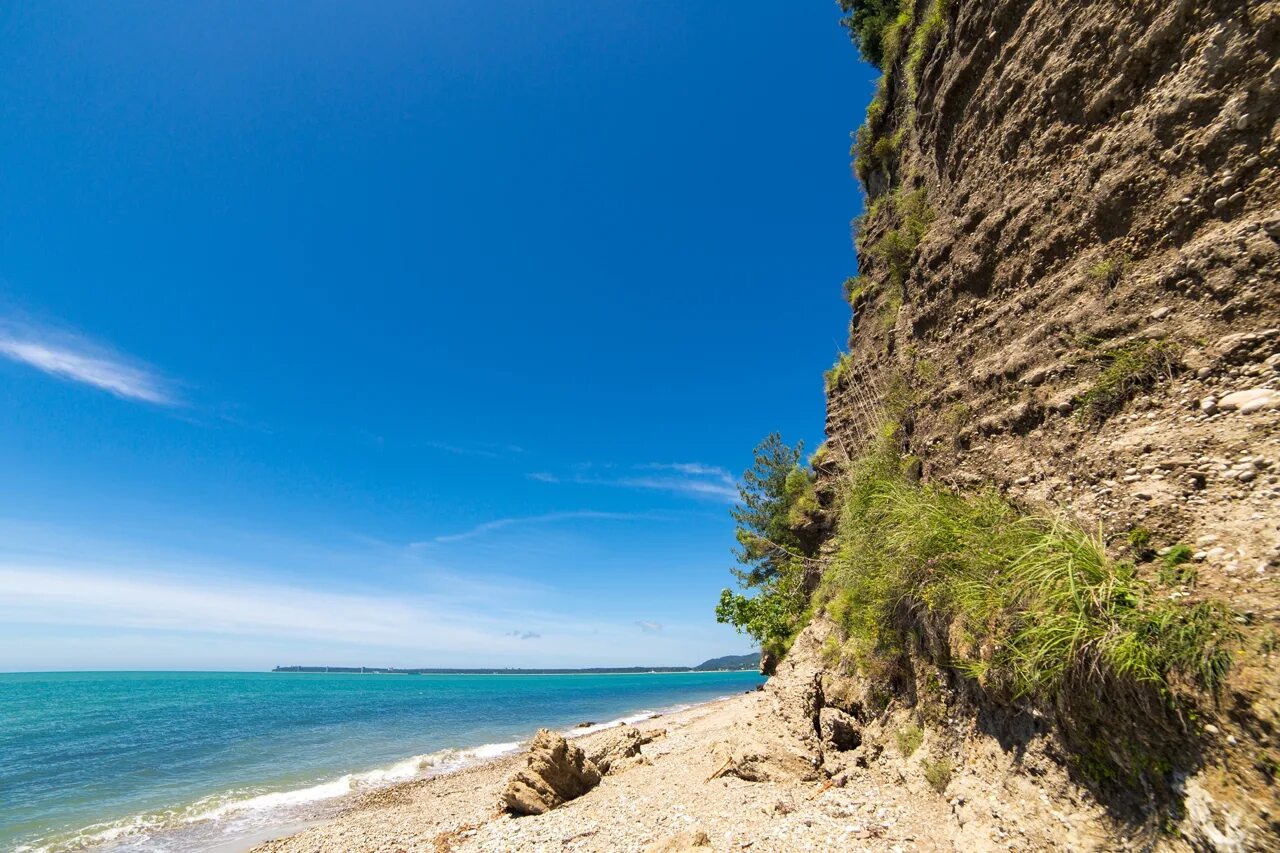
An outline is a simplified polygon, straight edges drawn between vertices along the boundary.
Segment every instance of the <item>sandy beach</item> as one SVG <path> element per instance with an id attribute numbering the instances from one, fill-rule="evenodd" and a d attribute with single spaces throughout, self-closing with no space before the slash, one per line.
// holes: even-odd
<path id="1" fill-rule="evenodd" d="M 319 853 L 323 851 L 642 851 L 656 844 L 703 832 L 714 850 L 950 850 L 947 803 L 939 797 L 933 809 L 925 808 L 904 789 L 896 790 L 873 782 L 841 788 L 816 781 L 754 782 L 727 776 L 709 779 L 723 765 L 727 747 L 770 721 L 768 693 L 753 692 L 646 721 L 637 728 L 666 733 L 643 747 L 644 764 L 605 777 L 598 788 L 544 815 L 513 817 L 498 811 L 498 795 L 507 777 L 525 761 L 520 753 L 447 775 L 402 784 L 370 794 L 336 819 L 255 848 L 255 853 Z M 608 730 L 575 740 L 585 748 L 609 734 Z"/>

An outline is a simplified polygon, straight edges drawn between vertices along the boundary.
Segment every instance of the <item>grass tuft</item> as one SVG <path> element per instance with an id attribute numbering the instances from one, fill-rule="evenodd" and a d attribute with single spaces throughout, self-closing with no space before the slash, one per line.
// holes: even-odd
<path id="1" fill-rule="evenodd" d="M 905 72 L 909 102 L 914 103 L 917 97 L 925 59 L 942 39 L 946 32 L 946 17 L 948 10 L 948 0 L 930 0 L 918 25 L 912 34 L 905 65 Z"/>
<path id="2" fill-rule="evenodd" d="M 926 780 L 935 791 L 940 794 L 945 791 L 951 779 L 953 771 L 953 764 L 948 758 L 944 757 L 934 761 L 925 761 L 924 766 L 924 772 Z"/>
<path id="3" fill-rule="evenodd" d="M 895 736 L 898 748 L 903 757 L 910 757 L 919 748 L 923 741 L 923 733 L 919 726 L 914 723 L 909 723 L 897 731 Z"/>
<path id="4" fill-rule="evenodd" d="M 853 355 L 846 352 L 839 355 L 834 365 L 824 373 L 825 390 L 828 392 L 840 386 L 844 378 L 852 368 L 853 362 Z"/>
<path id="5" fill-rule="evenodd" d="M 1193 553 L 1191 547 L 1183 543 L 1178 543 L 1172 547 L 1161 559 L 1158 577 L 1160 583 L 1167 586 L 1194 585 L 1198 576 L 1198 572 L 1195 566 L 1191 564 Z"/>
<path id="6" fill-rule="evenodd" d="M 1157 715 L 1196 692 L 1217 693 L 1231 664 L 1231 647 L 1239 638 L 1229 609 L 1213 601 L 1189 606 L 1154 595 L 1129 563 L 1111 561 L 1098 539 L 1064 520 L 1021 513 L 994 492 L 965 496 L 904 478 L 897 452 L 889 445 L 851 467 L 844 489 L 835 556 L 818 595 L 828 614 L 842 626 L 851 663 L 867 678 L 892 685 L 908 678 L 907 650 L 920 649 L 925 636 L 935 662 L 951 667 L 994 696 L 1062 707 L 1085 703 L 1089 714 L 1112 705 Z"/>
<path id="7" fill-rule="evenodd" d="M 1152 532 L 1144 527 L 1139 526 L 1131 529 L 1127 536 L 1128 545 L 1136 559 L 1148 559 L 1151 552 Z"/>
<path id="8" fill-rule="evenodd" d="M 1114 288 L 1121 280 L 1128 262 L 1127 256 L 1121 255 L 1106 257 L 1090 266 L 1088 270 L 1089 277 L 1101 283 L 1108 288 Z"/>
<path id="9" fill-rule="evenodd" d="M 1125 403 L 1139 392 L 1155 385 L 1160 379 L 1171 377 L 1179 363 L 1177 347 L 1170 342 L 1162 340 L 1138 340 L 1112 348 L 1093 356 L 1104 365 L 1092 388 L 1077 399 L 1081 407 L 1081 415 L 1087 422 L 1100 423 L 1122 408 Z"/>

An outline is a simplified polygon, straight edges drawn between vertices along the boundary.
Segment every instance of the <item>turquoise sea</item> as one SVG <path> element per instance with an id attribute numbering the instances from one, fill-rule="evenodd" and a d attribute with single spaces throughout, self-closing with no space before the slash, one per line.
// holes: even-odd
<path id="1" fill-rule="evenodd" d="M 540 726 L 568 730 L 583 721 L 608 722 L 639 718 L 752 689 L 764 680 L 754 672 L 727 673 L 520 675 L 417 675 L 238 673 L 98 673 L 0 674 L 0 850 L 231 851 L 245 847 L 252 839 L 331 814 L 356 792 L 437 772 L 514 750 Z"/>

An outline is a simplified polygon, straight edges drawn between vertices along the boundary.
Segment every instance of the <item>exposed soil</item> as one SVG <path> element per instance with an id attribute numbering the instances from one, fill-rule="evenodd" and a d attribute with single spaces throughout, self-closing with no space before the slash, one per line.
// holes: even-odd
<path id="1" fill-rule="evenodd" d="M 855 303 L 850 367 L 829 394 L 830 477 L 864 445 L 891 377 L 903 377 L 912 390 L 908 452 L 920 458 L 925 480 L 967 490 L 992 486 L 1031 511 L 1065 514 L 1102 534 L 1115 557 L 1130 560 L 1171 599 L 1227 601 L 1245 637 L 1226 691 L 1193 726 L 1205 752 L 1180 785 L 1186 818 L 1151 843 L 1231 850 L 1280 848 L 1280 796 L 1274 776 L 1280 764 L 1280 678 L 1270 656 L 1280 637 L 1280 103 L 1280 5 L 1273 2 L 1055 2 L 1008 0 L 951 4 L 948 33 L 925 59 L 913 123 L 894 174 L 873 176 L 870 185 L 925 189 L 936 216 L 912 258 L 899 311 L 873 296 Z M 1102 405 L 1090 404 L 1114 355 L 1158 341 L 1173 358 Z M 1181 542 L 1195 552 L 1185 583 L 1160 581 L 1158 553 Z M 867 221 L 860 239 L 868 246 L 895 224 L 891 211 Z M 889 272 L 866 251 L 859 270 L 866 280 L 884 282 Z M 904 121 L 906 95 L 902 84 L 891 88 L 891 109 Z M 1149 530 L 1149 546 L 1130 546 L 1129 533 Z"/>

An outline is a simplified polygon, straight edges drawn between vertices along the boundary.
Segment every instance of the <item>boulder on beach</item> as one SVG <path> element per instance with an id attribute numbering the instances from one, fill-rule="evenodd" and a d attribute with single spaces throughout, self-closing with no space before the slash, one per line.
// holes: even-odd
<path id="1" fill-rule="evenodd" d="M 823 707 L 819 713 L 819 724 L 818 729 L 824 753 L 830 751 L 845 751 L 854 749 L 861 744 L 861 728 L 856 719 L 846 712 L 834 707 Z"/>
<path id="2" fill-rule="evenodd" d="M 588 757 L 603 774 L 617 773 L 638 763 L 642 744 L 646 742 L 639 730 L 632 726 L 623 725 L 597 736 L 595 743 L 589 748 Z"/>
<path id="3" fill-rule="evenodd" d="M 524 768 L 519 769 L 511 776 L 502 792 L 500 805 L 502 809 L 515 815 L 529 815 L 542 814 L 584 794 L 601 782 L 601 772 L 578 746 L 569 742 L 561 735 L 546 729 L 540 729 L 532 740 Z"/>

